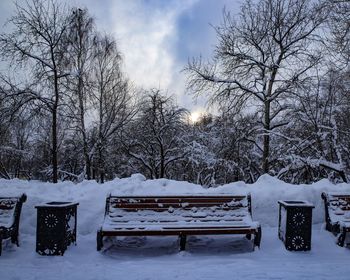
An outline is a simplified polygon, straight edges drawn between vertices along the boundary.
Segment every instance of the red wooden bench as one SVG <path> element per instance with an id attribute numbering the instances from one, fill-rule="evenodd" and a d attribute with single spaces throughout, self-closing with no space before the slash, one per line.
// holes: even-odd
<path id="1" fill-rule="evenodd" d="M 347 237 L 350 238 L 349 234 L 350 230 L 350 193 L 344 194 L 346 193 L 325 193 L 325 192 L 321 194 L 325 204 L 325 211 L 326 229 L 332 233 L 337 236 L 337 244 L 340 246 L 349 245 L 350 241 Z"/>
<path id="2" fill-rule="evenodd" d="M 240 234 L 245 235 L 249 240 L 253 236 L 253 247 L 260 246 L 261 234 L 261 228 L 258 222 L 252 222 L 251 199 L 250 195 L 244 196 L 216 195 L 195 195 L 191 196 L 111 196 L 107 197 L 106 202 L 105 215 L 103 224 L 97 233 L 97 250 L 101 250 L 103 246 L 103 237 L 110 236 L 179 236 L 180 240 L 180 250 L 185 250 L 187 235 L 194 235 Z"/>
<path id="3" fill-rule="evenodd" d="M 18 239 L 19 226 L 19 222 L 22 205 L 26 200 L 26 195 L 22 193 L 22 196 L 18 197 L 0 197 L 0 256 L 2 252 L 2 240 L 5 239 L 11 238 L 11 242 L 19 246 Z"/>

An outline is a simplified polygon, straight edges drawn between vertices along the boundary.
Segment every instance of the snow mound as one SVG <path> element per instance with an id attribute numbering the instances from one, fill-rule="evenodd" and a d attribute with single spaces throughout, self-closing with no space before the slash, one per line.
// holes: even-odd
<path id="1" fill-rule="evenodd" d="M 36 181 L 8 180 L 0 179 L 0 196 L 14 196 L 25 192 L 28 197 L 27 201 L 23 206 L 23 211 L 21 217 L 21 232 L 35 236 L 36 227 L 36 211 L 35 206 L 51 201 L 70 201 L 79 202 L 78 211 L 78 234 L 83 235 L 94 233 L 102 224 L 104 213 L 106 197 L 111 193 L 115 195 L 185 195 L 206 194 L 210 195 L 221 194 L 241 194 L 252 193 L 253 220 L 258 221 L 264 226 L 276 227 L 278 222 L 278 200 L 306 200 L 314 204 L 315 208 L 313 212 L 313 223 L 322 223 L 324 219 L 324 208 L 321 192 L 350 192 L 350 184 L 341 184 L 335 185 L 325 179 L 310 185 L 295 185 L 289 184 L 267 175 L 261 176 L 255 184 L 246 184 L 242 182 L 237 182 L 213 188 L 205 188 L 201 186 L 183 181 L 177 181 L 165 179 L 147 180 L 142 174 L 135 174 L 129 178 L 117 179 L 103 184 L 99 184 L 93 181 L 84 181 L 78 184 L 70 182 L 62 182 L 55 184 Z"/>

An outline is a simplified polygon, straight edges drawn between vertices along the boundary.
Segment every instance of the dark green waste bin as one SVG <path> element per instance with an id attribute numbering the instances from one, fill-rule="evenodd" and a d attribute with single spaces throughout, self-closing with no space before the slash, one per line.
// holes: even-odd
<path id="1" fill-rule="evenodd" d="M 279 224 L 278 233 L 279 237 L 284 243 L 287 250 L 294 251 L 304 251 L 311 250 L 312 217 L 312 210 L 314 207 L 312 204 L 306 201 L 278 201 L 279 205 Z"/>
<path id="2" fill-rule="evenodd" d="M 34 206 L 37 208 L 37 221 L 36 244 L 36 252 L 42 255 L 63 255 L 68 246 L 72 243 L 76 243 L 77 215 L 77 207 L 80 203 L 52 201 L 41 205 Z"/>

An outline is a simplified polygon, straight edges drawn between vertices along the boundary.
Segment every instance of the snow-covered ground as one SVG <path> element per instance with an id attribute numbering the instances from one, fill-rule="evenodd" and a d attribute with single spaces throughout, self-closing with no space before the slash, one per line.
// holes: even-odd
<path id="1" fill-rule="evenodd" d="M 20 227 L 20 247 L 13 246 L 10 242 L 4 242 L 3 254 L 0 258 L 0 279 L 155 279 L 328 279 L 350 280 L 350 250 L 336 246 L 334 236 L 323 229 L 324 211 L 321 196 L 322 191 L 350 191 L 350 184 L 331 185 L 326 179 L 311 185 L 290 185 L 269 176 L 263 176 L 254 184 L 234 183 L 216 188 L 206 189 L 193 184 L 162 179 L 158 180 L 144 180 L 143 175 L 135 175 L 130 178 L 114 180 L 103 185 L 87 181 L 76 185 L 69 182 L 63 182 L 56 185 L 34 181 L 29 182 L 17 180 L 0 180 L 0 196 L 16 195 L 25 192 L 29 198 L 23 206 Z M 250 243 L 238 236 L 206 236 L 189 238 L 189 246 L 187 252 L 178 252 L 177 238 L 172 237 L 127 238 L 119 240 L 108 240 L 105 251 L 96 252 L 96 231 L 103 221 L 105 198 L 109 192 L 134 195 L 151 194 L 232 193 L 250 192 L 252 196 L 253 212 L 253 219 L 261 223 L 263 236 L 260 250 L 251 251 Z M 55 200 L 80 202 L 78 209 L 78 227 L 77 246 L 70 246 L 63 257 L 40 256 L 35 251 L 36 210 L 33 206 Z M 312 247 L 311 252 L 290 252 L 285 249 L 283 243 L 277 238 L 278 206 L 276 202 L 280 200 L 307 200 L 314 204 Z"/>

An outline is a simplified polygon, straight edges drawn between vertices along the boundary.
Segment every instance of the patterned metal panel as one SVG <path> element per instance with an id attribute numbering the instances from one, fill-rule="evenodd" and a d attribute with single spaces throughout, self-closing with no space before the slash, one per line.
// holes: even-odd
<path id="1" fill-rule="evenodd" d="M 279 211 L 279 237 L 284 243 L 287 250 L 296 251 L 306 251 L 311 249 L 312 217 L 312 211 L 313 207 L 309 204 L 305 203 L 299 203 L 299 205 L 289 205 L 283 202 L 279 202 L 280 206 Z"/>
<path id="2" fill-rule="evenodd" d="M 78 203 L 56 202 L 51 202 L 46 205 L 36 206 L 37 210 L 37 234 L 36 251 L 42 255 L 63 255 L 68 246 L 72 243 L 76 243 L 77 208 Z"/>

